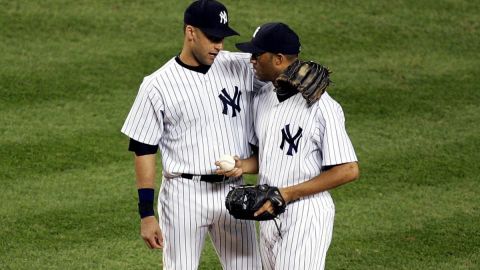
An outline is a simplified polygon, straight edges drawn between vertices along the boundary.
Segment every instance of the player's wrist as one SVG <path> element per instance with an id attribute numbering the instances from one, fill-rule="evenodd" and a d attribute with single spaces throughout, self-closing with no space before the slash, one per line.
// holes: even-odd
<path id="1" fill-rule="evenodd" d="M 153 216 L 155 215 L 154 208 L 154 189 L 152 188 L 140 188 L 142 189 L 138 189 L 138 198 L 139 200 L 138 205 L 138 209 L 141 220 L 142 219 L 146 217 Z"/>
<path id="2" fill-rule="evenodd" d="M 249 157 L 249 158 L 241 160 L 241 168 L 243 173 L 250 174 L 254 174 L 258 173 L 258 167 L 255 159 L 251 157 Z"/>
<path id="3" fill-rule="evenodd" d="M 292 191 L 292 189 L 286 188 L 280 188 L 279 190 L 283 199 L 287 205 L 288 203 L 297 199 Z"/>

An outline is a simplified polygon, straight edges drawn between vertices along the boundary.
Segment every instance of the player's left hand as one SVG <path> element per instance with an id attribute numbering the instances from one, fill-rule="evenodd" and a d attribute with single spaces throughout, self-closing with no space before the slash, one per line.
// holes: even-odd
<path id="1" fill-rule="evenodd" d="M 154 216 L 150 216 L 141 219 L 141 224 L 140 229 L 141 235 L 147 246 L 151 249 L 162 249 L 163 247 L 163 239 L 162 232 L 159 226 L 158 222 Z"/>
<path id="2" fill-rule="evenodd" d="M 226 171 L 220 168 L 220 165 L 219 161 L 216 161 L 214 165 L 219 166 L 219 169 L 216 170 L 216 174 L 219 175 L 224 175 L 227 177 L 239 177 L 243 175 L 242 162 L 238 156 L 234 156 L 235 163 L 235 167 L 231 170 L 230 171 Z"/>

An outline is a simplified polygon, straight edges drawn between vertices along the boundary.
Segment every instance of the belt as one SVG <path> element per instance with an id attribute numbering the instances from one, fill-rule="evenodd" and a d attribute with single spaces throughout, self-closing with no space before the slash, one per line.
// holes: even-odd
<path id="1" fill-rule="evenodd" d="M 212 183 L 219 182 L 223 182 L 228 180 L 229 178 L 222 175 L 201 175 L 185 174 L 185 173 L 180 175 L 182 176 L 180 177 L 188 179 L 193 179 L 194 176 L 200 176 L 200 181 L 208 182 Z"/>

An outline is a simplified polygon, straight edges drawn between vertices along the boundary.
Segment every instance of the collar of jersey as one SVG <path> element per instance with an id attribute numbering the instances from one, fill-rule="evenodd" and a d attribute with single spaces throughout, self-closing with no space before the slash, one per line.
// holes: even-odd
<path id="1" fill-rule="evenodd" d="M 204 74 L 206 74 L 210 68 L 212 66 L 208 65 L 202 65 L 202 64 L 198 66 L 191 66 L 184 63 L 180 60 L 179 56 L 176 56 L 175 59 L 177 63 L 183 67 L 192 71 L 197 72 Z"/>

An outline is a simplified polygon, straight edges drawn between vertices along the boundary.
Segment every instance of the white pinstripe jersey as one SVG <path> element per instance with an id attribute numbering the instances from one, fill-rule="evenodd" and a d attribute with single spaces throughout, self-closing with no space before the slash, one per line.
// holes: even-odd
<path id="1" fill-rule="evenodd" d="M 134 103 L 121 130 L 124 134 L 140 142 L 151 145 L 158 145 L 162 156 L 163 174 L 167 177 L 177 176 L 182 173 L 197 174 L 213 174 L 216 169 L 214 162 L 223 154 L 231 154 L 246 158 L 252 153 L 248 141 L 248 135 L 252 126 L 252 119 L 251 106 L 254 86 L 259 87 L 253 76 L 253 70 L 249 61 L 250 54 L 221 51 L 206 74 L 190 70 L 182 66 L 173 58 L 158 70 L 144 79 Z"/>
<path id="2" fill-rule="evenodd" d="M 255 132 L 251 134 L 251 142 L 259 147 L 259 181 L 273 186 L 282 187 L 294 185 L 308 180 L 320 174 L 322 167 L 357 161 L 354 149 L 345 129 L 345 119 L 341 106 L 325 92 L 319 101 L 308 108 L 304 99 L 301 94 L 297 94 L 282 102 L 278 101 L 273 84 L 269 83 L 255 94 L 253 108 L 254 112 Z"/>

